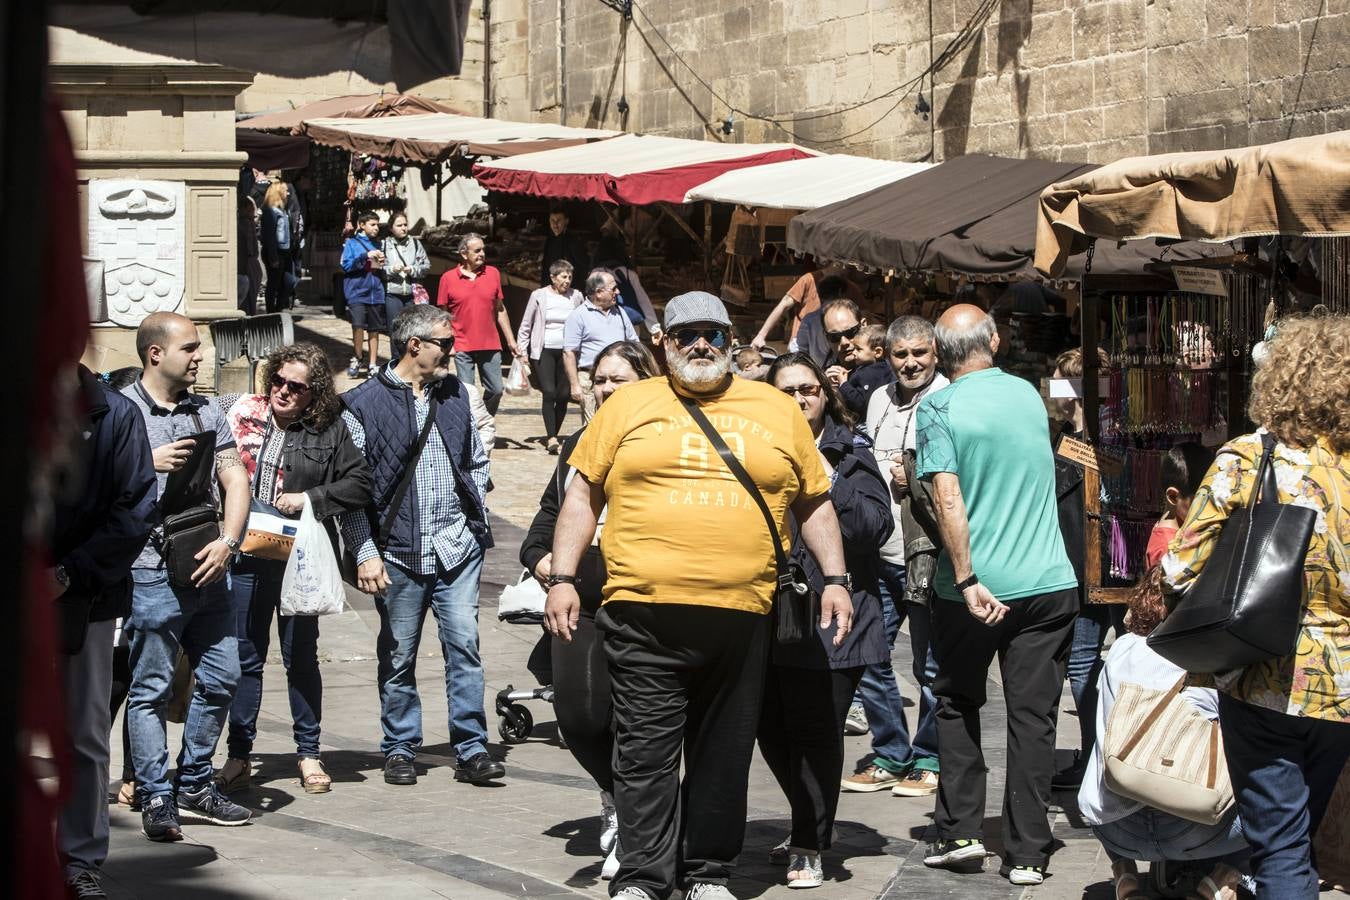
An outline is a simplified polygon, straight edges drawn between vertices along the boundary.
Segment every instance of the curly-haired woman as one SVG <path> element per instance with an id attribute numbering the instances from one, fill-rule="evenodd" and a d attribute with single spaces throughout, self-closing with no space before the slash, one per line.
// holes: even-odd
<path id="1" fill-rule="evenodd" d="M 287 515 L 298 515 L 307 497 L 315 516 L 334 534 L 331 519 L 341 513 L 366 507 L 371 499 L 372 479 L 363 454 L 357 449 L 343 421 L 331 371 L 323 351 L 313 344 L 300 343 L 276 349 L 261 366 L 265 394 L 219 398 L 249 475 L 254 499 Z M 241 676 L 229 715 L 228 760 L 215 777 L 223 792 L 248 786 L 251 777 L 250 758 L 261 701 L 262 676 L 274 613 L 278 613 L 285 562 L 244 556 L 231 570 L 231 592 L 236 613 Z M 327 793 L 332 783 L 319 758 L 322 686 L 317 655 L 318 622 L 316 617 L 276 615 L 287 681 L 302 786 L 308 793 Z"/>
<path id="2" fill-rule="evenodd" d="M 1318 879 L 1311 860 L 1311 838 L 1326 811 L 1333 788 L 1350 755 L 1350 499 L 1350 318 L 1327 317 L 1284 320 L 1254 378 L 1248 412 L 1260 430 L 1232 440 L 1219 451 L 1163 564 L 1166 584 L 1182 594 L 1203 570 L 1232 511 L 1250 501 L 1266 433 L 1276 438 L 1273 461 L 1280 502 L 1316 509 L 1317 521 L 1305 561 L 1302 625 L 1294 654 L 1217 675 L 1220 721 L 1228 764 L 1245 835 L 1252 848 L 1251 864 L 1261 900 L 1311 900 L 1318 896 Z"/>

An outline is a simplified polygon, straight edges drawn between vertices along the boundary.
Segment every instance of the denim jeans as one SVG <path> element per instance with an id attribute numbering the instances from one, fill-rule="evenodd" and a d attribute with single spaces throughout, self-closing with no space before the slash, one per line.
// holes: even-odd
<path id="1" fill-rule="evenodd" d="M 224 580 L 201 589 L 173 587 L 162 569 L 133 568 L 133 609 L 128 629 L 132 678 L 126 714 L 129 725 L 137 790 L 142 803 L 175 790 L 169 779 L 165 714 L 170 695 L 177 654 L 181 645 L 196 677 L 177 761 L 177 789 L 193 791 L 209 783 L 213 774 L 212 758 L 227 717 L 240 672 L 234 616 Z"/>
<path id="2" fill-rule="evenodd" d="M 487 734 L 484 706 L 484 680 L 478 634 L 479 580 L 483 562 L 481 550 L 454 569 L 430 575 L 413 574 L 392 561 L 386 563 L 390 586 L 384 595 L 375 598 L 381 628 L 377 641 L 377 671 L 383 733 L 381 748 L 386 757 L 396 753 L 414 757 L 422 742 L 421 704 L 416 682 L 416 660 L 423 625 L 428 608 L 436 619 L 445 666 L 444 675 L 451 743 L 457 760 L 462 761 L 486 750 Z"/>
<path id="3" fill-rule="evenodd" d="M 872 737 L 872 749 L 878 765 L 896 772 L 917 766 L 937 772 L 938 760 L 935 713 L 936 705 L 932 692 L 932 684 L 938 670 L 930 643 L 929 611 L 925 606 L 904 603 L 905 568 L 882 561 L 879 580 L 884 623 L 888 648 L 893 648 L 900 627 L 906 617 L 910 618 L 910 640 L 913 659 L 912 673 L 920 689 L 920 707 L 917 731 L 911 739 L 897 680 L 890 659 L 865 668 L 858 690 L 858 697 L 867 715 Z"/>
<path id="4" fill-rule="evenodd" d="M 1244 703 L 1220 692 L 1220 723 L 1226 756 L 1238 810 L 1251 851 L 1251 866 L 1260 900 L 1317 900 L 1319 879 L 1311 860 L 1311 840 L 1325 813 L 1329 799 L 1350 754 L 1350 723 L 1294 716 Z"/>
<path id="5" fill-rule="evenodd" d="M 1124 631 L 1124 615 L 1127 607 L 1122 604 L 1084 604 L 1075 625 L 1067 668 L 1067 675 L 1076 710 L 1080 732 L 1080 761 L 1085 764 L 1096 742 L 1096 713 L 1099 679 L 1104 663 L 1101 653 L 1108 630 L 1113 629 L 1118 638 Z"/>
<path id="6" fill-rule="evenodd" d="M 1217 825 L 1201 825 L 1151 807 L 1143 807 L 1130 815 L 1109 823 L 1093 826 L 1093 831 L 1113 862 L 1118 859 L 1153 862 L 1222 859 L 1240 868 L 1249 853 L 1239 816 L 1234 811 Z"/>
<path id="7" fill-rule="evenodd" d="M 504 392 L 502 376 L 502 359 L 500 350 L 483 350 L 479 351 L 462 351 L 455 354 L 456 375 L 462 383 L 479 383 L 477 376 L 481 376 L 481 386 L 483 391 L 484 403 L 490 414 L 496 415 L 501 398 Z"/>
<path id="8" fill-rule="evenodd" d="M 318 618 L 314 616 L 283 616 L 278 614 L 281 587 L 285 563 L 243 558 L 231 572 L 231 595 L 237 630 L 240 671 L 239 685 L 230 709 L 227 747 L 230 758 L 247 759 L 252 751 L 262 696 L 262 676 L 269 649 L 271 625 L 275 615 L 281 644 L 282 660 L 287 676 L 289 701 L 298 756 L 318 759 L 322 710 L 322 683 L 317 654 Z"/>

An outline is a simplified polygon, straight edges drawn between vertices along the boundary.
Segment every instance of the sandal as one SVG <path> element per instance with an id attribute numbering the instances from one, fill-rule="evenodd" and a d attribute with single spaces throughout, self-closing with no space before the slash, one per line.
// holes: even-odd
<path id="1" fill-rule="evenodd" d="M 556 437 L 549 437 L 546 442 L 546 450 L 551 455 L 559 455 L 561 446 Z"/>
<path id="2" fill-rule="evenodd" d="M 332 779 L 325 770 L 321 761 L 314 758 L 302 758 L 298 764 L 301 783 L 306 793 L 313 794 L 318 794 L 330 792 L 332 783 Z M 306 772 L 306 764 L 310 764 L 310 770 Z"/>
<path id="3" fill-rule="evenodd" d="M 119 787 L 116 797 L 116 801 L 117 805 L 129 808 L 133 808 L 137 806 L 136 798 L 135 781 L 123 781 Z"/>
<path id="4" fill-rule="evenodd" d="M 1133 861 L 1122 860 L 1112 865 L 1113 883 L 1116 900 L 1145 900 L 1148 895 L 1142 888 L 1139 874 Z"/>
<path id="5" fill-rule="evenodd" d="M 1235 900 L 1236 896 L 1235 886 L 1241 874 L 1228 865 L 1220 863 L 1208 874 L 1199 881 L 1196 886 L 1196 893 L 1192 896 L 1200 900 Z"/>
<path id="6" fill-rule="evenodd" d="M 236 791 L 249 788 L 251 784 L 251 764 L 248 759 L 227 758 L 225 765 L 217 771 L 212 780 L 221 793 L 226 794 Z"/>

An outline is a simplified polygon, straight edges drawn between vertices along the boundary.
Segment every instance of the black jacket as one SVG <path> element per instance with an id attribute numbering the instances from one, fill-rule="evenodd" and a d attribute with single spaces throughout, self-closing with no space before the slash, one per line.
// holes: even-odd
<path id="1" fill-rule="evenodd" d="M 315 517 L 322 521 L 346 512 L 365 508 L 372 500 L 372 478 L 365 457 L 357 448 L 340 415 L 326 429 L 318 430 L 298 422 L 288 427 L 283 446 L 281 464 L 286 492 L 303 492 L 308 495 Z"/>
<path id="2" fill-rule="evenodd" d="M 860 366 L 852 371 L 847 379 L 838 389 L 846 406 L 860 417 L 865 417 L 869 400 L 874 391 L 896 380 L 894 372 L 887 360 L 883 359 Z"/>
<path id="3" fill-rule="evenodd" d="M 1086 522 L 1084 496 L 1084 475 L 1082 466 L 1056 455 L 1054 459 L 1058 515 L 1061 532 L 1067 554 L 1077 577 L 1080 602 L 1086 602 L 1085 570 L 1086 564 Z M 1083 435 L 1074 432 L 1068 427 L 1064 427 L 1060 434 L 1082 439 Z M 1054 442 L 1058 442 L 1058 436 L 1051 436 Z"/>
<path id="4" fill-rule="evenodd" d="M 89 621 L 107 621 L 130 613 L 130 570 L 148 539 L 157 496 L 153 459 L 143 419 L 133 402 L 107 388 L 83 365 L 77 370 L 89 413 L 83 428 L 79 462 L 73 467 L 77 483 L 61 486 L 53 512 L 52 557 L 65 569 L 71 583 L 66 598 L 86 597 L 90 604 Z"/>
<path id="5" fill-rule="evenodd" d="M 562 235 L 554 235 L 550 232 L 545 241 L 542 259 L 540 282 L 544 285 L 550 284 L 549 267 L 557 259 L 565 259 L 573 265 L 573 287 L 584 290 L 584 281 L 590 270 L 590 264 L 584 245 L 580 239 L 569 231 L 565 231 Z"/>
<path id="6" fill-rule="evenodd" d="M 551 552 L 557 519 L 559 514 L 568 476 L 572 469 L 567 460 L 584 432 L 584 428 L 563 440 L 557 465 L 539 501 L 539 509 L 531 523 L 519 551 L 520 562 L 532 575 L 543 557 Z M 584 611 L 592 613 L 600 607 L 600 596 L 607 574 L 597 547 L 590 547 L 583 558 L 577 574 L 581 577 L 577 587 Z"/>
<path id="7" fill-rule="evenodd" d="M 888 540 L 894 528 L 889 489 L 876 464 L 868 438 L 830 419 L 822 434 L 820 449 L 837 470 L 830 494 L 841 528 L 847 570 L 852 577 L 854 614 L 852 630 L 840 647 L 833 647 L 834 626 L 824 630 L 813 626 L 816 637 L 793 645 L 775 644 L 771 655 L 775 665 L 816 669 L 844 669 L 877 663 L 888 657 L 878 581 L 880 547 Z M 802 566 L 817 597 L 824 588 L 823 574 L 794 527 L 793 558 Z"/>

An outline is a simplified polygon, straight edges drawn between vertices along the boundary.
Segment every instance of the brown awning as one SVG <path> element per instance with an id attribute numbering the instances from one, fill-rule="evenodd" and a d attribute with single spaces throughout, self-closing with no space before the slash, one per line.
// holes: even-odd
<path id="1" fill-rule="evenodd" d="M 320 118 L 347 118 L 364 119 L 455 112 L 451 108 L 412 94 L 386 93 L 379 94 L 345 95 L 320 100 L 291 109 L 266 113 L 241 120 L 237 124 L 237 128 L 265 131 L 282 131 L 296 134 L 305 120 Z"/>
<path id="2" fill-rule="evenodd" d="M 990 280 L 1014 280 L 1039 277 L 1032 263 L 1036 234 L 1036 212 L 1039 195 L 1047 184 L 1093 170 L 1090 164 L 971 155 L 956 158 L 873 191 L 796 216 L 788 226 L 788 246 L 795 251 L 873 271 L 904 270 L 938 271 Z M 1174 261 L 1220 254 L 1227 248 L 1209 248 L 1189 242 L 1159 249 L 1154 244 L 1098 248 L 1091 271 L 1105 275 L 1138 274 L 1154 259 Z M 1070 282 L 1082 277 L 1082 256 L 1060 278 Z"/>
<path id="3" fill-rule="evenodd" d="M 310 142 L 307 138 L 236 128 L 236 150 L 248 153 L 248 165 L 258 170 L 297 169 L 308 166 L 310 155 Z"/>
<path id="4" fill-rule="evenodd" d="M 435 113 L 363 120 L 307 117 L 297 131 L 317 143 L 343 148 L 353 152 L 417 163 L 441 161 L 455 155 L 503 157 L 568 147 L 617 136 L 620 132 L 543 123 L 518 122 L 445 113 Z"/>
<path id="5" fill-rule="evenodd" d="M 1063 271 L 1069 254 L 1085 246 L 1091 236 L 1118 241 L 1159 238 L 1223 241 L 1263 235 L 1324 236 L 1350 235 L 1350 130 L 1245 148 L 1127 158 L 1086 173 L 1079 173 L 1049 186 L 1041 195 L 1037 223 L 1036 267 L 1051 276 Z"/>

